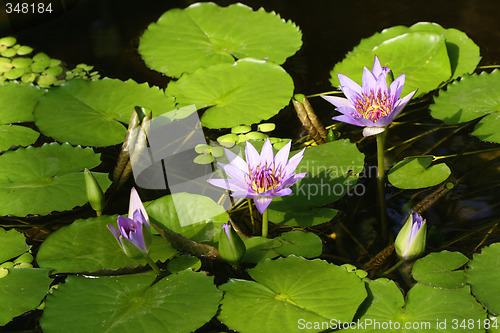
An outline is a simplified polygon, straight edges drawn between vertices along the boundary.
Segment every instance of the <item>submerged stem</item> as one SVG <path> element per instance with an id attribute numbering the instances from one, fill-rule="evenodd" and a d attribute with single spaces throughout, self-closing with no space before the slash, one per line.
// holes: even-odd
<path id="1" fill-rule="evenodd" d="M 252 236 L 255 232 L 255 223 L 253 213 L 251 198 L 250 200 L 248 197 L 247 201 L 250 214 L 251 219 L 252 231 Z"/>
<path id="2" fill-rule="evenodd" d="M 268 211 L 267 209 L 263 212 L 262 219 L 262 237 L 268 237 Z"/>

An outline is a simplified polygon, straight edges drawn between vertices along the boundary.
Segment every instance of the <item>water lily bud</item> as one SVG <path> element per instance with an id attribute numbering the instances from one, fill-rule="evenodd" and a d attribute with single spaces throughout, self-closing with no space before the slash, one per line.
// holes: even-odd
<path id="1" fill-rule="evenodd" d="M 401 259 L 406 260 L 412 259 L 420 256 L 424 253 L 426 244 L 427 228 L 426 221 L 416 212 L 412 212 L 397 236 L 395 242 L 395 248 L 396 252 Z"/>
<path id="2" fill-rule="evenodd" d="M 243 258 L 245 254 L 246 250 L 245 244 L 237 233 L 233 228 L 230 223 L 225 223 L 222 227 L 220 236 L 219 241 L 219 252 L 222 258 L 227 262 L 233 265 L 237 265 Z"/>
<path id="3" fill-rule="evenodd" d="M 102 190 L 94 177 L 90 171 L 86 168 L 84 172 L 86 187 L 87 199 L 91 206 L 96 212 L 98 216 L 100 216 L 105 204 L 104 199 L 104 195 Z"/>

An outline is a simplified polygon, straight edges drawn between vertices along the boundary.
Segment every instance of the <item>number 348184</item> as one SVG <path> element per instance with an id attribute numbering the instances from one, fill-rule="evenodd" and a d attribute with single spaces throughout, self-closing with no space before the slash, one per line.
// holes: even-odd
<path id="1" fill-rule="evenodd" d="M 43 4 L 45 3 L 13 3 L 7 2 L 5 5 L 7 14 L 13 13 L 22 14 L 29 14 L 27 13 L 35 14 L 52 13 L 52 8 L 51 3 Z"/>

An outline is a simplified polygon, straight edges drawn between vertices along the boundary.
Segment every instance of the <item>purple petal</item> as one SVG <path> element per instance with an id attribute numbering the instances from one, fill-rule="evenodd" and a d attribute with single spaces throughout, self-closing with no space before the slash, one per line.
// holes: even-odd
<path id="1" fill-rule="evenodd" d="M 352 104 L 348 99 L 334 96 L 329 96 L 321 95 L 321 97 L 337 107 L 351 107 L 352 109 L 353 105 Z"/>
<path id="2" fill-rule="evenodd" d="M 387 126 L 391 124 L 394 117 L 392 112 L 389 116 L 384 116 L 380 118 L 376 121 L 375 122 L 373 127 L 383 127 Z"/>
<path id="3" fill-rule="evenodd" d="M 250 141 L 246 141 L 245 146 L 245 150 L 246 162 L 249 167 L 253 170 L 254 169 L 259 165 L 261 160 L 259 154 L 253 145 L 248 142 Z"/>
<path id="4" fill-rule="evenodd" d="M 127 230 L 131 228 L 131 226 L 135 226 L 135 222 L 130 218 L 122 216 L 118 216 L 117 220 L 118 230 L 119 230 L 121 234 L 123 229 Z"/>
<path id="5" fill-rule="evenodd" d="M 234 165 L 228 164 L 224 164 L 220 163 L 219 165 L 223 170 L 226 174 L 234 180 L 244 180 L 246 175 L 248 174 L 248 170 L 245 172 L 243 171 L 238 167 Z"/>
<path id="6" fill-rule="evenodd" d="M 268 197 L 255 197 L 254 200 L 256 207 L 262 215 L 272 201 L 272 198 Z"/>
<path id="7" fill-rule="evenodd" d="M 117 240 L 120 241 L 120 235 L 121 235 L 119 231 L 113 226 L 111 225 L 107 225 L 108 228 L 112 233 Z"/>
<path id="8" fill-rule="evenodd" d="M 222 228 L 223 228 L 228 238 L 229 240 L 230 238 L 230 232 L 229 234 L 230 230 L 229 231 L 230 226 L 229 223 L 224 223 L 226 224 L 223 224 Z"/>
<path id="9" fill-rule="evenodd" d="M 372 88 L 376 86 L 378 76 L 374 76 L 374 74 L 372 74 L 368 68 L 364 67 L 362 77 L 363 91 L 374 89 Z"/>
<path id="10" fill-rule="evenodd" d="M 241 191 L 245 187 L 243 183 L 232 180 L 226 179 L 208 179 L 207 181 L 211 184 L 218 187 L 223 188 L 227 190 L 234 191 Z"/>
<path id="11" fill-rule="evenodd" d="M 147 253 L 147 251 L 143 235 L 142 230 L 142 228 L 137 228 L 135 231 L 130 233 L 130 237 L 128 237 L 129 240 L 140 249 L 144 252 Z"/>
<path id="12" fill-rule="evenodd" d="M 374 126 L 374 122 L 369 119 L 368 119 L 361 117 L 355 117 L 355 121 L 356 120 L 362 123 L 364 125 L 362 126 L 366 126 L 370 127 Z"/>
<path id="13" fill-rule="evenodd" d="M 274 159 L 274 161 L 275 169 L 278 170 L 282 169 L 287 164 L 290 151 L 291 147 L 291 142 L 290 140 L 287 144 L 278 151 Z"/>
<path id="14" fill-rule="evenodd" d="M 416 90 L 407 95 L 403 98 L 398 100 L 395 105 L 394 108 L 393 113 L 395 113 L 395 115 L 393 117 L 393 119 L 399 114 L 416 92 Z"/>
<path id="15" fill-rule="evenodd" d="M 132 188 L 130 196 L 129 208 L 128 215 L 129 217 L 133 217 L 133 215 L 136 210 L 140 210 L 142 213 L 149 226 L 149 218 L 147 213 L 139 196 L 135 188 Z"/>
<path id="16" fill-rule="evenodd" d="M 305 151 L 305 148 L 290 158 L 283 170 L 283 177 L 286 178 L 295 171 L 302 159 Z"/>
<path id="17" fill-rule="evenodd" d="M 345 86 L 347 87 L 342 87 L 342 91 L 347 99 L 354 105 L 354 103 L 358 100 L 362 99 L 362 93 L 363 92 L 359 93 L 355 91 L 349 87 Z"/>
<path id="18" fill-rule="evenodd" d="M 260 159 L 261 163 L 265 163 L 268 166 L 272 165 L 274 161 L 274 155 L 273 151 L 272 146 L 269 139 L 266 139 L 266 140 L 262 148 Z"/>
<path id="19" fill-rule="evenodd" d="M 301 173 L 292 175 L 285 180 L 283 182 L 281 186 L 282 189 L 289 187 L 296 183 L 298 181 L 302 179 L 306 176 L 307 172 L 305 172 Z"/>
<path id="20" fill-rule="evenodd" d="M 140 223 L 141 224 L 145 223 L 147 227 L 150 228 L 149 222 L 146 219 L 143 214 L 140 210 L 136 210 L 133 215 L 133 220 Z"/>
<path id="21" fill-rule="evenodd" d="M 337 107 L 336 110 L 344 115 L 348 116 L 353 117 L 359 116 L 359 114 L 356 109 L 352 106 L 353 107 Z"/>
<path id="22" fill-rule="evenodd" d="M 225 154 L 230 164 L 235 166 L 239 168 L 239 169 L 243 171 L 248 172 L 248 164 L 239 156 L 228 149 L 225 149 Z M 217 164 L 221 165 L 221 162 Z"/>
<path id="23" fill-rule="evenodd" d="M 374 60 L 374 62 L 372 68 L 372 72 L 375 77 L 377 77 L 381 74 L 383 70 L 381 64 L 377 55 L 375 55 Z"/>
<path id="24" fill-rule="evenodd" d="M 235 198 L 254 198 L 260 195 L 255 192 L 256 191 L 244 190 L 236 190 L 231 193 L 231 196 Z"/>
<path id="25" fill-rule="evenodd" d="M 364 124 L 358 120 L 350 116 L 344 115 L 339 115 L 341 116 L 336 116 L 332 118 L 334 120 L 350 124 L 358 126 L 365 126 L 365 124 Z"/>
<path id="26" fill-rule="evenodd" d="M 338 74 L 338 78 L 340 83 L 340 87 L 346 97 L 350 100 L 354 100 L 362 94 L 362 87 L 357 83 L 348 77 L 342 74 Z"/>
<path id="27" fill-rule="evenodd" d="M 288 188 L 284 188 L 274 193 L 274 195 L 275 197 L 280 196 L 286 196 L 292 194 L 292 190 L 291 189 L 287 187 Z"/>
<path id="28" fill-rule="evenodd" d="M 404 87 L 405 79 L 405 74 L 402 74 L 392 82 L 389 88 L 390 93 L 393 97 L 393 102 L 395 103 L 399 98 Z"/>

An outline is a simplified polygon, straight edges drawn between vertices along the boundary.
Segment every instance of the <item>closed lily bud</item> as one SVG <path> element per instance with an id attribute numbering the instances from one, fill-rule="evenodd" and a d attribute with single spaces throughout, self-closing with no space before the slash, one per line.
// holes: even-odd
<path id="1" fill-rule="evenodd" d="M 103 192 L 96 180 L 90 171 L 86 168 L 84 171 L 84 174 L 86 186 L 87 199 L 91 206 L 96 212 L 98 216 L 100 216 L 105 205 L 104 196 Z"/>
<path id="2" fill-rule="evenodd" d="M 220 236 L 219 241 L 219 252 L 221 257 L 227 262 L 235 266 L 242 260 L 244 256 L 246 251 L 246 247 L 244 243 L 240 237 L 237 233 L 233 228 L 230 223 L 225 223 L 222 227 Z"/>
<path id="3" fill-rule="evenodd" d="M 409 217 L 397 236 L 395 242 L 395 250 L 399 257 L 404 260 L 409 260 L 421 256 L 425 252 L 427 229 L 426 221 L 416 212 L 411 212 Z"/>

